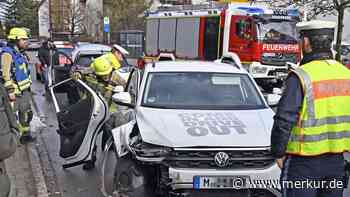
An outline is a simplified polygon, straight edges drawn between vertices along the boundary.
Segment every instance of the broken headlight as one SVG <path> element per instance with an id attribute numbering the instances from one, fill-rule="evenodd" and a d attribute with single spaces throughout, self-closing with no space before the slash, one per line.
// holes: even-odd
<path id="1" fill-rule="evenodd" d="M 137 142 L 131 145 L 130 146 L 135 154 L 140 157 L 166 157 L 172 150 L 171 148 L 157 145 L 152 144 L 144 142 L 140 140 L 140 141 Z"/>

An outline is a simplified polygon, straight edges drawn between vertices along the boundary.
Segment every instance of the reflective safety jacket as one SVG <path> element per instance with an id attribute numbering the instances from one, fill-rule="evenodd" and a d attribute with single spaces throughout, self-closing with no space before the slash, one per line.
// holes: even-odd
<path id="1" fill-rule="evenodd" d="M 28 69 L 28 62 L 26 57 L 21 53 L 15 49 L 10 47 L 6 47 L 2 49 L 1 55 L 7 53 L 11 55 L 12 59 L 11 68 L 9 69 L 10 73 L 4 73 L 2 74 L 4 75 L 8 75 L 11 77 L 7 79 L 3 79 L 5 80 L 5 87 L 10 91 L 8 92 L 13 92 L 13 90 L 16 94 L 20 94 L 23 90 L 30 88 L 32 82 L 31 80 L 30 73 Z M 3 69 L 3 73 L 6 70 L 7 69 Z M 0 65 L 3 66 L 5 65 Z"/>
<path id="2" fill-rule="evenodd" d="M 350 70 L 343 65 L 333 60 L 323 60 L 321 61 L 313 61 L 304 65 L 293 71 L 299 78 L 303 88 L 304 96 L 302 107 L 299 113 L 299 120 L 292 130 L 287 147 L 287 153 L 305 156 L 314 156 L 329 153 L 341 153 L 350 150 Z"/>
<path id="3" fill-rule="evenodd" d="M 113 88 L 117 86 L 118 85 L 125 86 L 125 83 L 117 73 L 115 70 L 112 73 L 110 78 L 108 82 L 102 82 L 97 79 L 96 75 L 92 73 L 83 75 L 83 81 L 85 81 L 89 87 L 90 87 L 97 92 L 99 92 L 104 98 L 108 105 L 110 114 L 111 113 L 113 113 L 117 111 L 117 106 L 112 100 L 113 92 Z"/>
<path id="4" fill-rule="evenodd" d="M 114 69 L 118 69 L 122 66 L 121 65 L 119 61 L 115 56 L 115 55 L 112 54 L 114 53 L 109 52 L 95 59 L 94 62 L 96 64 L 105 64 L 107 61 Z"/>

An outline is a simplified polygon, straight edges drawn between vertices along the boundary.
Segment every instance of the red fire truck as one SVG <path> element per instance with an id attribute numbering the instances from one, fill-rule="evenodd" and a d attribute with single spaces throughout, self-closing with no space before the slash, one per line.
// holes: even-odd
<path id="1" fill-rule="evenodd" d="M 301 20 L 300 12 L 296 9 L 270 8 L 267 4 L 257 3 L 234 3 L 222 4 L 214 2 L 206 5 L 175 6 L 159 9 L 156 11 L 147 13 L 146 18 L 146 26 L 145 61 L 149 58 L 156 59 L 161 54 L 172 54 L 176 59 L 197 60 L 206 60 L 210 61 L 221 58 L 223 54 L 232 53 L 236 53 L 239 57 L 243 65 L 264 89 L 270 89 L 281 83 L 287 74 L 287 69 L 286 62 L 297 63 L 300 61 L 300 49 L 296 29 L 296 23 Z"/>

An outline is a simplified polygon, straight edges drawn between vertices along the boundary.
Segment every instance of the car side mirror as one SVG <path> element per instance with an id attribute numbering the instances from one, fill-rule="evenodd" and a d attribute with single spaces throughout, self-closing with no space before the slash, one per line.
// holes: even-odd
<path id="1" fill-rule="evenodd" d="M 131 96 L 129 92 L 118 92 L 120 93 L 115 93 L 112 97 L 113 102 L 114 102 L 119 105 L 126 106 L 132 108 L 136 107 L 135 106 L 135 105 L 131 103 Z"/>
<path id="2" fill-rule="evenodd" d="M 288 70 L 293 69 L 294 70 L 298 68 L 298 65 L 294 63 L 290 62 L 287 62 L 285 63 L 288 69 Z"/>
<path id="3" fill-rule="evenodd" d="M 276 94 L 268 94 L 266 97 L 268 105 L 271 107 L 277 107 L 278 104 L 281 97 L 280 95 Z"/>
<path id="4" fill-rule="evenodd" d="M 117 86 L 113 88 L 113 93 L 117 93 L 124 92 L 124 87 L 122 86 Z"/>

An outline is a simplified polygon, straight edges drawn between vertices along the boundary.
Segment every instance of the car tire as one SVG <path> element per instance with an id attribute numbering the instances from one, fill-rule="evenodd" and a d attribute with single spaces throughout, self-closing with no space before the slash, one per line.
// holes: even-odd
<path id="1" fill-rule="evenodd" d="M 140 166 L 128 156 L 118 159 L 116 166 L 113 183 L 114 187 L 114 191 L 113 194 L 117 194 L 117 196 L 130 197 L 155 197 L 156 195 L 153 190 L 153 186 L 147 182 L 147 176 L 141 166 Z"/>

